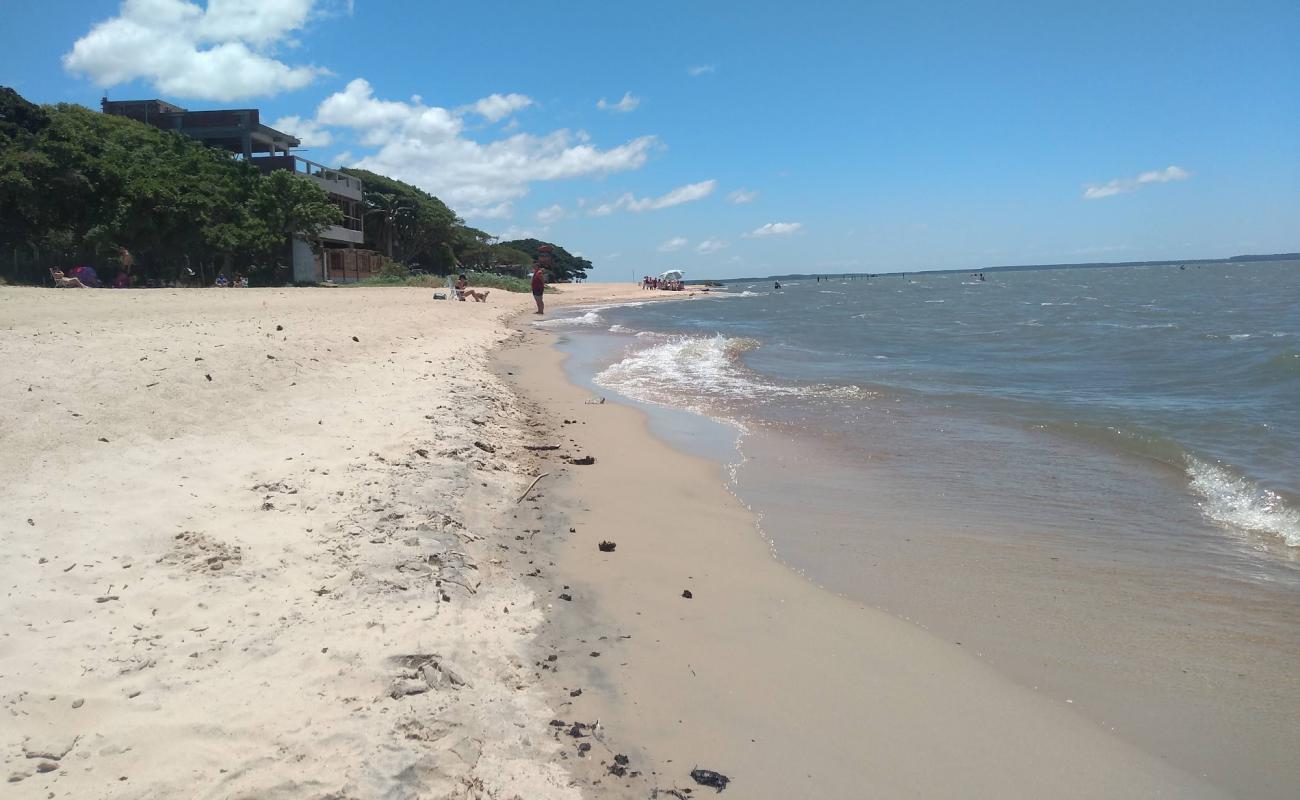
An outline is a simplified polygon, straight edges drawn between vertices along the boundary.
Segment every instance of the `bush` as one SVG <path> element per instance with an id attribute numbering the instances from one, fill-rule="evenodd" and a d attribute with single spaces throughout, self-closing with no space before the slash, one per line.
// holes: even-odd
<path id="1" fill-rule="evenodd" d="M 380 269 L 375 279 L 380 282 L 387 283 L 402 283 L 409 279 L 410 275 L 410 271 L 408 267 L 403 264 L 393 261 L 387 261 Z"/>
<path id="2" fill-rule="evenodd" d="M 470 285 L 476 288 L 498 289 L 511 292 L 526 293 L 531 292 L 531 283 L 529 279 L 502 275 L 493 273 L 470 272 L 465 274 Z"/>
<path id="3" fill-rule="evenodd" d="M 430 288 L 444 288 L 447 284 L 447 276 L 429 275 L 410 276 L 408 268 L 391 262 L 383 267 L 377 276 L 348 285 L 357 286 L 400 286 Z M 531 279 L 500 275 L 495 273 L 465 272 L 470 286 L 477 289 L 493 289 L 519 293 L 531 293 Z M 546 291 L 555 291 L 549 287 Z"/>

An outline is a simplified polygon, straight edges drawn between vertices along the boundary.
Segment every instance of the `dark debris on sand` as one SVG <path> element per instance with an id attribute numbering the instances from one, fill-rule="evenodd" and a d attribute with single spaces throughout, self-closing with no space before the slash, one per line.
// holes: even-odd
<path id="1" fill-rule="evenodd" d="M 727 786 L 730 781 L 728 777 L 717 772 L 710 770 L 696 768 L 691 770 L 690 775 L 695 782 L 701 785 L 716 789 L 717 793 L 723 791 Z"/>

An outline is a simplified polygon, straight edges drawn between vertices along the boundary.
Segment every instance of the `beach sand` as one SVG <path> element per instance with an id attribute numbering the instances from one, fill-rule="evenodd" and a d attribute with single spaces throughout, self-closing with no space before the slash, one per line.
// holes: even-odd
<path id="1" fill-rule="evenodd" d="M 522 578 L 529 551 L 512 526 L 513 502 L 536 472 L 532 457 L 518 446 L 529 426 L 510 393 L 486 368 L 490 348 L 511 334 L 503 322 L 533 306 L 529 296 L 493 291 L 487 303 L 433 302 L 427 289 L 347 289 L 91 291 L 1 288 L 0 298 L 2 528 L 0 635 L 0 795 L 15 798 L 176 798 L 578 797 L 546 725 L 552 717 L 531 654 L 542 613 Z M 591 284 L 565 287 L 552 303 L 626 296 L 640 290 Z"/>
<path id="2" fill-rule="evenodd" d="M 595 458 L 593 465 L 542 467 L 565 475 L 543 501 L 569 521 L 576 532 L 557 542 L 555 578 L 570 594 L 542 639 L 558 649 L 564 684 L 554 702 L 565 720 L 602 720 L 605 752 L 623 752 L 657 789 L 692 787 L 691 768 L 702 767 L 728 775 L 734 796 L 750 798 L 827 797 L 1214 797 L 1218 789 L 1133 747 L 1061 703 L 1012 683 L 954 642 L 944 641 L 907 622 L 824 591 L 776 561 L 757 530 L 753 515 L 725 489 L 721 465 L 676 451 L 650 435 L 642 411 L 613 402 L 595 403 L 592 394 L 569 383 L 549 334 L 531 329 L 496 362 L 523 394 L 541 406 L 552 427 L 547 440 Z M 614 796 L 613 785 L 623 785 L 628 796 L 646 796 L 636 784 L 606 776 L 598 796 Z M 617 544 L 613 553 L 597 548 L 604 539 Z M 563 706 L 570 685 L 583 691 Z"/>
<path id="3" fill-rule="evenodd" d="M 612 402 L 599 404 L 566 381 L 548 334 L 506 326 L 531 308 L 531 297 L 493 292 L 488 304 L 436 302 L 422 289 L 64 291 L 0 288 L 3 516 L 0 703 L 5 798 L 514 798 L 639 797 L 690 786 L 694 766 L 726 773 L 731 797 L 1210 797 L 1214 789 L 1130 747 L 1062 705 L 1010 683 L 951 642 L 818 589 L 771 558 L 748 510 L 725 491 L 717 464 L 680 454 L 649 436 L 641 412 Z M 664 297 L 632 286 L 566 286 L 549 304 Z"/>

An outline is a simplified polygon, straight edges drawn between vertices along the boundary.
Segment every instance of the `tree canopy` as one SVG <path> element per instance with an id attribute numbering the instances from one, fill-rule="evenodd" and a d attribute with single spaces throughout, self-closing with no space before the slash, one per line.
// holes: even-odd
<path id="1" fill-rule="evenodd" d="M 187 268 L 206 278 L 218 269 L 247 271 L 262 282 L 281 282 L 288 276 L 274 268 L 288 261 L 287 244 L 294 237 L 313 242 L 327 226 L 341 222 L 341 211 L 317 184 L 281 169 L 262 174 L 254 164 L 173 131 L 165 131 L 134 120 L 67 104 L 37 106 L 10 88 L 0 87 L 0 274 L 19 281 L 40 282 L 47 267 L 85 263 L 95 265 L 115 264 L 122 247 L 132 252 L 136 275 L 173 280 Z M 411 184 L 363 169 L 342 169 L 364 183 L 364 230 L 366 246 L 406 265 L 447 274 L 459 265 L 488 272 L 509 265 L 527 269 L 546 243 L 532 238 L 498 243 L 493 234 L 468 226 L 439 198 Z M 592 264 L 553 244 L 552 279 L 561 281 L 584 277 Z"/>
<path id="2" fill-rule="evenodd" d="M 119 116 L 101 114 L 77 105 L 35 106 L 9 89 L 0 90 L 0 242 L 31 270 L 67 263 L 103 264 L 114 260 L 121 247 L 132 252 L 137 269 L 170 280 L 187 266 L 201 273 L 205 267 L 274 269 L 292 235 L 311 240 L 342 216 L 320 187 L 282 171 L 263 175 L 253 166 L 190 138 Z"/>
<path id="3" fill-rule="evenodd" d="M 363 182 L 366 208 L 364 226 L 367 246 L 409 265 L 418 265 L 431 271 L 448 273 L 454 269 L 457 257 L 456 246 L 462 239 L 458 230 L 464 225 L 454 212 L 436 197 L 410 184 L 363 169 L 345 168 L 343 172 L 358 178 Z"/>
<path id="4" fill-rule="evenodd" d="M 592 263 L 587 259 L 575 256 L 559 245 L 532 238 L 500 242 L 499 246 L 522 252 L 534 261 L 541 253 L 541 246 L 548 245 L 552 248 L 552 264 L 549 270 L 552 280 L 562 282 L 586 278 L 586 271 L 592 268 Z"/>

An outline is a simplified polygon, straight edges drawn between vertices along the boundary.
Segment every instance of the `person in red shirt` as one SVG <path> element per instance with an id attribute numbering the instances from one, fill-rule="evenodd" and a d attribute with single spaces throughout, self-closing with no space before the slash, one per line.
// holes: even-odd
<path id="1" fill-rule="evenodd" d="M 537 306 L 536 314 L 544 314 L 544 302 L 543 298 L 546 282 L 546 277 L 543 268 L 539 265 L 535 265 L 535 267 L 531 282 L 531 290 Z"/>

